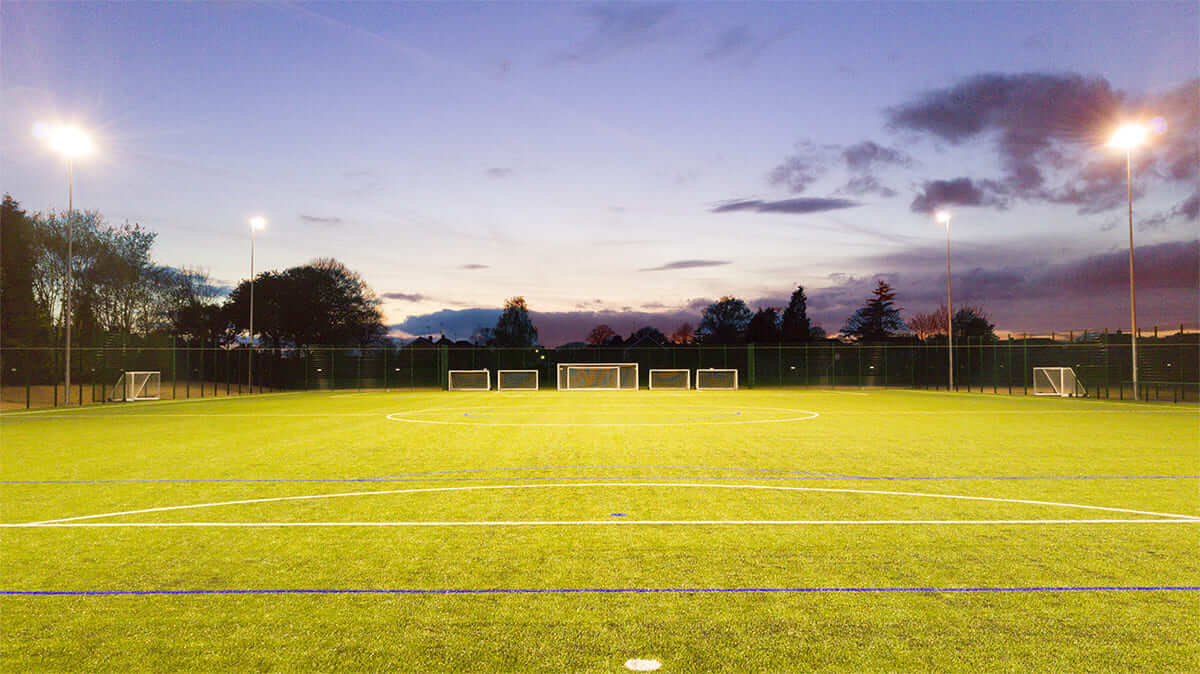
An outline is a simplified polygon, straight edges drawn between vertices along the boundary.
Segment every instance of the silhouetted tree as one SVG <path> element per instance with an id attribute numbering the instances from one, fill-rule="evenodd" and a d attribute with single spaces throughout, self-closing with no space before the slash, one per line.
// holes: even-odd
<path id="1" fill-rule="evenodd" d="M 954 314 L 953 325 L 955 339 L 980 339 L 984 341 L 991 342 L 996 340 L 994 325 L 990 322 L 988 314 L 978 305 L 964 305 Z"/>
<path id="2" fill-rule="evenodd" d="M 884 341 L 896 333 L 907 329 L 897 309 L 893 305 L 895 294 L 891 287 L 883 280 L 879 280 L 871 298 L 849 318 L 841 331 L 845 335 L 855 337 L 863 341 Z"/>
<path id="3" fill-rule="evenodd" d="M 358 274 L 333 259 L 318 259 L 309 264 L 287 269 L 282 272 L 265 272 L 257 276 L 254 283 L 254 331 L 274 347 L 328 345 L 367 345 L 381 342 L 386 332 L 378 306 L 380 302 Z M 249 281 L 242 281 L 232 293 L 222 309 L 232 332 L 239 333 L 248 329 Z"/>
<path id="4" fill-rule="evenodd" d="M 601 324 L 593 328 L 585 341 L 592 346 L 601 345 L 605 343 L 617 334 L 608 324 Z"/>
<path id="5" fill-rule="evenodd" d="M 925 340 L 937 335 L 944 336 L 947 330 L 947 316 L 946 307 L 942 305 L 932 312 L 915 314 L 906 321 L 909 328 L 918 338 Z"/>
<path id="6" fill-rule="evenodd" d="M 39 330 L 45 323 L 45 311 L 36 304 L 33 288 L 36 236 L 33 221 L 10 195 L 5 194 L 0 209 L 0 309 L 0 342 L 4 346 L 33 346 L 39 335 Z"/>
<path id="7" fill-rule="evenodd" d="M 788 304 L 782 315 L 782 337 L 784 341 L 795 343 L 809 342 L 812 338 L 811 331 L 811 323 L 807 315 L 806 305 L 807 299 L 803 287 L 798 285 L 792 294 Z"/>
<path id="8" fill-rule="evenodd" d="M 631 344 L 644 339 L 650 340 L 660 345 L 668 343 L 667 337 L 659 330 L 651 326 L 645 326 L 633 332 L 625 341 L 626 344 Z"/>
<path id="9" fill-rule="evenodd" d="M 159 275 L 159 300 L 160 310 L 171 334 L 182 340 L 185 344 L 210 345 L 224 332 L 223 317 L 221 307 L 217 302 L 221 290 L 214 286 L 206 273 L 199 269 L 181 268 L 162 268 Z"/>
<path id="10" fill-rule="evenodd" d="M 694 330 L 690 324 L 685 322 L 675 329 L 675 330 L 670 337 L 671 341 L 676 344 L 689 344 L 692 340 Z"/>
<path id="11" fill-rule="evenodd" d="M 746 341 L 752 343 L 767 343 L 780 341 L 782 334 L 779 315 L 776 308 L 759 308 L 747 325 L 746 334 Z"/>
<path id="12" fill-rule="evenodd" d="M 754 314 L 747 306 L 743 300 L 726 296 L 705 308 L 699 326 L 695 334 L 698 341 L 704 344 L 735 344 L 743 338 L 747 327 Z"/>
<path id="13" fill-rule="evenodd" d="M 504 309 L 498 320 L 493 332 L 492 345 L 506 347 L 529 347 L 538 345 L 538 332 L 530 319 L 525 299 L 519 296 L 506 300 Z"/>

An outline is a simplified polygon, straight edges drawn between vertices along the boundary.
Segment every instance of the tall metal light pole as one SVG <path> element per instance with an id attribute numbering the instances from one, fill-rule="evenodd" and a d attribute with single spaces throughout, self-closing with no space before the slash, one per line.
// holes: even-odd
<path id="1" fill-rule="evenodd" d="M 73 294 L 73 237 L 72 232 L 73 210 L 73 164 L 75 158 L 86 155 L 94 149 L 94 145 L 88 136 L 80 129 L 72 126 L 54 125 L 39 122 L 33 126 L 33 133 L 35 137 L 45 140 L 53 151 L 66 158 L 68 170 L 68 211 L 66 220 L 67 244 L 66 286 L 64 296 L 65 352 L 65 393 L 64 404 L 70 406 L 71 368 L 71 302 Z"/>
<path id="2" fill-rule="evenodd" d="M 945 226 L 946 234 L 946 259 L 947 281 L 947 319 L 948 341 L 948 391 L 954 391 L 953 347 L 952 334 L 952 323 L 953 319 L 951 287 L 950 242 L 950 223 L 952 216 L 948 211 L 938 211 L 935 216 L 937 221 Z"/>
<path id="3" fill-rule="evenodd" d="M 253 375 L 252 359 L 254 348 L 254 330 L 253 325 L 254 313 L 254 233 L 258 230 L 264 229 L 266 225 L 265 217 L 255 216 L 250 219 L 251 238 L 250 255 L 250 288 L 249 307 L 250 311 L 249 322 L 250 349 L 248 353 L 248 364 L 247 381 L 249 392 L 253 393 L 252 379 Z"/>
<path id="4" fill-rule="evenodd" d="M 1126 124 L 1116 131 L 1108 143 L 1109 147 L 1124 149 L 1126 154 L 1128 213 L 1130 306 L 1131 314 L 1131 344 L 1132 376 L 1134 400 L 1140 400 L 1138 380 L 1136 301 L 1135 296 L 1133 226 L 1131 158 L 1132 150 L 1145 142 L 1147 135 L 1147 128 L 1140 124 Z"/>

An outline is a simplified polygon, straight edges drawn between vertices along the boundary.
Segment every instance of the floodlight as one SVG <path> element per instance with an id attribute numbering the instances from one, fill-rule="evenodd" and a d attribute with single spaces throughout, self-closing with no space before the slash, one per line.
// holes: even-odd
<path id="1" fill-rule="evenodd" d="M 257 216 L 250 218 L 249 223 L 253 231 L 254 230 L 260 230 L 264 229 L 267 223 L 265 218 L 261 216 Z"/>
<path id="2" fill-rule="evenodd" d="M 1130 123 L 1122 126 L 1115 132 L 1107 144 L 1110 147 L 1127 150 L 1130 150 L 1141 145 L 1145 142 L 1147 135 L 1147 128 L 1143 125 L 1139 123 Z"/>
<path id="3" fill-rule="evenodd" d="M 935 213 L 935 220 L 940 224 L 948 225 L 951 220 L 951 215 L 948 211 L 942 210 Z"/>
<path id="4" fill-rule="evenodd" d="M 33 135 L 37 138 L 44 140 L 53 151 L 69 159 L 75 158 L 91 153 L 95 148 L 90 138 L 79 127 L 39 122 L 33 125 Z"/>

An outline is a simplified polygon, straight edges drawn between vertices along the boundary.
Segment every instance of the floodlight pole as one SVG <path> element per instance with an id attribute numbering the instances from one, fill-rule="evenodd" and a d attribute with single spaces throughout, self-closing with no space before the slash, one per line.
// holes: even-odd
<path id="1" fill-rule="evenodd" d="M 68 248 L 67 253 L 66 287 L 64 308 L 65 330 L 65 395 L 64 404 L 69 407 L 71 403 L 71 332 L 72 328 L 71 315 L 71 304 L 73 285 L 73 240 L 72 231 L 73 209 L 73 158 L 68 157 L 68 189 L 69 201 L 66 227 Z"/>
<path id="2" fill-rule="evenodd" d="M 249 312 L 249 333 L 250 343 L 248 355 L 247 383 L 248 389 L 248 393 L 253 393 L 253 368 L 252 364 L 254 345 L 254 332 L 253 328 L 254 306 L 254 250 L 255 232 L 256 226 L 252 223 L 250 228 L 251 234 L 250 259 Z"/>
<path id="3" fill-rule="evenodd" d="M 942 210 L 935 213 L 935 220 L 944 225 L 946 230 L 946 253 L 947 287 L 947 325 L 948 347 L 948 391 L 954 391 L 953 346 L 953 318 L 951 288 L 950 238 L 950 225 L 952 217 L 950 211 Z"/>
<path id="4" fill-rule="evenodd" d="M 1127 147 L 1127 186 L 1128 208 L 1129 258 L 1129 267 L 1131 322 L 1131 347 L 1132 369 L 1133 393 L 1135 402 L 1140 400 L 1138 381 L 1137 336 L 1136 308 L 1134 274 L 1133 214 L 1132 206 L 1131 147 Z"/>

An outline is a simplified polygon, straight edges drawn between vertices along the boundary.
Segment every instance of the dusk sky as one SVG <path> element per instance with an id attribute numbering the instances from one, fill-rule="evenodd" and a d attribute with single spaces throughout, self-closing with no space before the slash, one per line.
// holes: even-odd
<path id="1" fill-rule="evenodd" d="M 983 305 L 1000 330 L 1040 332 L 1128 327 L 1125 157 L 1103 145 L 1120 121 L 1162 119 L 1166 129 L 1133 155 L 1140 325 L 1197 325 L 1200 306 L 1200 2 L 634 4 L 400 3 L 255 4 L 24 3 L 0 3 L 0 186 L 30 211 L 66 208 L 66 167 L 31 135 L 38 120 L 74 122 L 93 132 L 98 151 L 76 165 L 75 206 L 100 211 L 110 223 L 137 222 L 159 233 L 154 255 L 161 264 L 202 268 L 223 285 L 234 285 L 249 274 L 249 216 L 263 214 L 271 224 L 256 239 L 256 269 L 279 269 L 332 255 L 360 273 L 377 293 L 396 336 L 440 332 L 462 338 L 493 323 L 505 297 L 525 295 L 546 345 L 578 340 L 603 321 L 625 334 L 648 322 L 668 333 L 717 297 L 734 294 L 757 306 L 782 306 L 797 282 L 805 286 L 815 321 L 834 334 L 882 276 L 892 284 L 906 316 L 945 302 L 945 235 L 930 211 L 943 206 L 955 214 L 951 228 L 955 301 Z"/>

